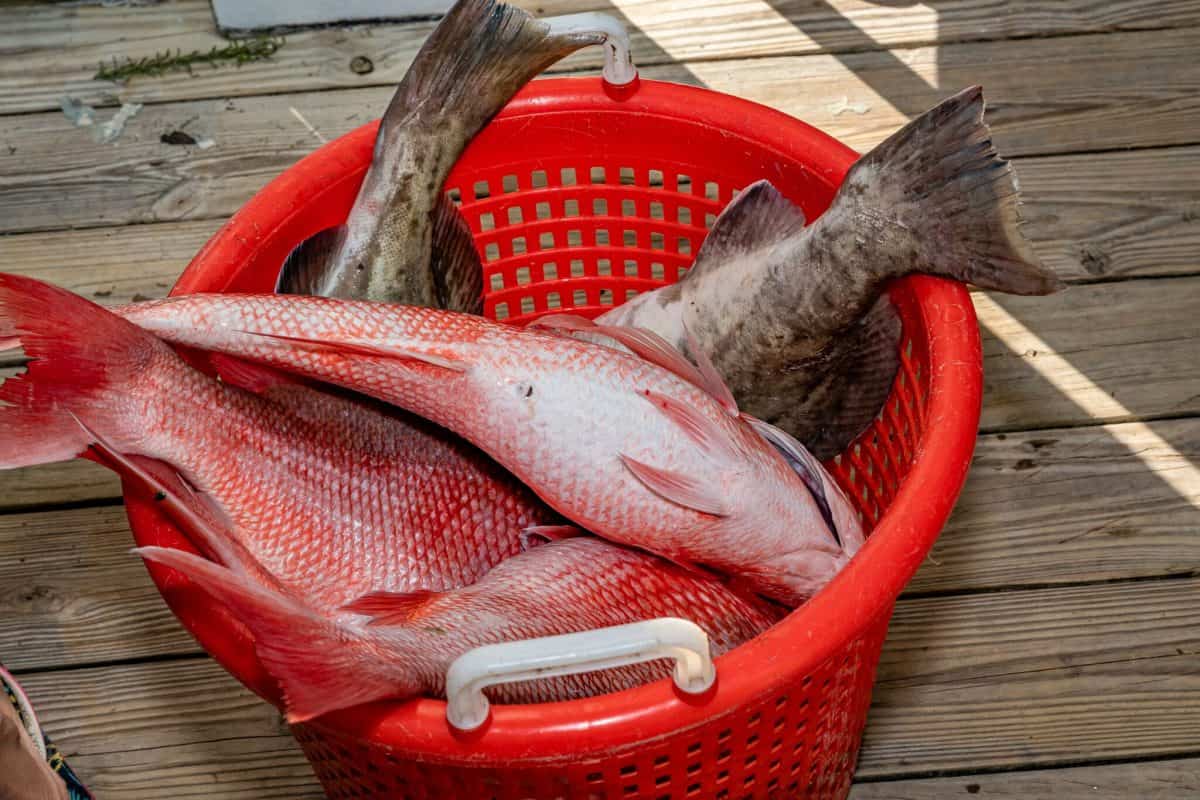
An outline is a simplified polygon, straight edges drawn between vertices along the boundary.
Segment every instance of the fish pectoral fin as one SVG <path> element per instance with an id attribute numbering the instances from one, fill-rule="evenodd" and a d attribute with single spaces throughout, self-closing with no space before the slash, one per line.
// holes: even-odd
<path id="1" fill-rule="evenodd" d="M 177 492 L 133 459 L 117 450 L 114 445 L 99 433 L 88 426 L 74 414 L 67 412 L 90 440 L 89 448 L 101 463 L 114 471 L 126 481 L 138 486 L 151 495 L 162 510 L 183 532 L 193 544 L 217 560 L 236 574 L 245 574 L 254 558 L 238 543 L 231 531 L 222 529 L 203 517 L 187 504 Z"/>
<path id="2" fill-rule="evenodd" d="M 280 294 L 315 295 L 322 296 L 328 294 L 328 288 L 324 285 L 328 269 L 346 236 L 346 227 L 342 225 L 324 230 L 309 237 L 294 248 L 285 259 L 277 280 L 275 291 Z"/>
<path id="3" fill-rule="evenodd" d="M 465 372 L 470 368 L 470 364 L 461 360 L 416 350 L 371 343 L 320 339 L 312 337 L 303 337 L 252 331 L 239 331 L 245 334 L 277 340 L 308 345 L 333 352 L 362 355 L 392 359 L 416 361 L 456 372 Z"/>
<path id="4" fill-rule="evenodd" d="M 208 356 L 211 364 L 223 382 L 257 394 L 262 394 L 279 387 L 297 385 L 301 383 L 298 379 L 272 368 L 253 363 L 222 353 L 212 353 Z"/>
<path id="5" fill-rule="evenodd" d="M 411 623 L 427 613 L 431 604 L 443 595 L 440 591 L 416 590 L 409 592 L 397 592 L 377 591 L 366 594 L 344 605 L 341 610 L 372 617 L 368 625 L 389 625 Z"/>
<path id="6" fill-rule="evenodd" d="M 706 269 L 718 268 L 724 263 L 740 258 L 748 253 L 766 248 L 797 234 L 804 228 L 806 220 L 802 210 L 785 197 L 768 180 L 760 180 L 745 188 L 718 216 L 698 252 L 688 276 L 702 274 Z"/>
<path id="7" fill-rule="evenodd" d="M 823 477 L 824 469 L 814 456 L 789 434 L 775 426 L 743 413 L 743 418 L 760 436 L 773 445 L 800 478 L 811 494 L 834 541 L 841 545 L 842 541 L 827 497 Z"/>
<path id="8" fill-rule="evenodd" d="M 738 416 L 739 408 L 732 392 L 708 355 L 688 328 L 685 322 L 681 319 L 681 323 L 689 353 L 703 379 L 702 387 L 711 395 L 733 416 Z"/>
<path id="9" fill-rule="evenodd" d="M 444 194 L 439 196 L 432 218 L 431 271 L 440 308 L 479 316 L 483 309 L 483 272 L 482 263 L 466 220 L 452 201 Z"/>
<path id="10" fill-rule="evenodd" d="M 717 488 L 676 471 L 652 466 L 624 454 L 620 454 L 620 459 L 638 481 L 651 491 L 663 498 L 678 505 L 703 513 L 721 517 L 728 516 L 730 512 L 726 500 Z"/>
<path id="11" fill-rule="evenodd" d="M 675 398 L 652 390 L 645 390 L 642 395 L 649 401 L 669 420 L 674 423 L 708 452 L 730 455 L 739 453 L 737 445 L 732 439 L 729 433 L 721 428 L 717 423 L 694 407 Z"/>
<path id="12" fill-rule="evenodd" d="M 586 532 L 577 526 L 568 524 L 560 525 L 537 525 L 524 528 L 519 535 L 522 552 L 527 551 L 537 546 L 578 536 L 586 535 Z"/>

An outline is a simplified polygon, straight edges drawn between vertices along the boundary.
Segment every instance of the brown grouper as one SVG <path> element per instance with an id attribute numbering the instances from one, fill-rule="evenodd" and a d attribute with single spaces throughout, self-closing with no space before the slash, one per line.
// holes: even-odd
<path id="1" fill-rule="evenodd" d="M 557 30 L 522 10 L 493 0 L 458 0 L 417 53 L 382 118 L 370 166 L 346 223 L 312 236 L 291 253 L 279 277 L 279 292 L 384 301 L 478 313 L 482 310 L 482 272 L 465 222 L 443 192 L 444 181 L 470 140 L 524 85 L 547 67 L 583 46 L 602 43 L 604 33 Z"/>
<path id="2" fill-rule="evenodd" d="M 860 159 L 850 170 L 829 208 L 807 228 L 802 212 L 764 180 L 748 187 L 719 215 L 688 274 L 678 283 L 637 297 L 599 317 L 600 324 L 645 327 L 685 350 L 690 336 L 714 363 L 743 410 L 791 433 L 821 460 L 836 456 L 874 419 L 886 399 L 898 367 L 899 318 L 882 291 L 890 279 L 918 272 L 948 277 L 987 289 L 1025 295 L 1049 294 L 1062 287 L 1061 281 L 1043 265 L 1019 230 L 1017 185 L 1010 164 L 998 157 L 984 122 L 982 90 L 973 86 L 921 115 Z"/>

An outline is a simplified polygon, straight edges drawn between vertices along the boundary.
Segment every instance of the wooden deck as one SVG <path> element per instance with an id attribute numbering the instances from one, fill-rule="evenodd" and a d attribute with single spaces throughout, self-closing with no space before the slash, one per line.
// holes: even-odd
<path id="1" fill-rule="evenodd" d="M 1200 0 L 1075 0 L 878 2 L 827 0 L 539 0 L 538 12 L 614 10 L 629 22 L 643 75 L 709 86 L 778 107 L 863 149 L 956 88 L 982 82 L 999 148 L 1017 163 L 1037 247 L 1074 287 L 1047 300 L 976 295 L 985 336 L 986 384 L 981 435 L 970 482 L 941 541 L 899 604 L 883 659 L 853 796 L 857 800 L 907 800 L 967 796 L 1066 800 L 1200 797 L 1200 211 Z M 162 295 L 204 240 L 262 184 L 313 148 L 378 114 L 431 22 L 296 32 L 269 62 L 136 79 L 124 86 L 92 80 L 98 61 L 219 45 L 206 0 L 169 1 L 150 7 L 0 5 L 0 269 L 37 275 L 109 304 Z M 315 798 L 320 790 L 282 720 L 209 660 L 166 610 L 131 547 L 116 480 L 101 468 L 79 462 L 0 474 L 0 657 L 19 674 L 72 763 L 102 798 Z M 57 110 L 66 94 L 99 105 L 127 99 L 147 104 L 114 144 L 100 145 Z M 160 136 L 176 129 L 216 142 L 210 149 L 164 144 Z M 588 53 L 559 65 L 562 71 L 595 70 L 596 56 Z M 363 76 L 348 69 L 354 56 L 370 57 L 375 70 Z"/>

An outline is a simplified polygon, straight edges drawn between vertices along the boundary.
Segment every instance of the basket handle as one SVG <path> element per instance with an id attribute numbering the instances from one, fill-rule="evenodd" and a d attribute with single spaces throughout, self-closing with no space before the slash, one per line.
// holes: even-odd
<path id="1" fill-rule="evenodd" d="M 559 34 L 574 33 L 604 33 L 605 62 L 602 71 L 604 82 L 617 87 L 629 85 L 637 79 L 638 74 L 632 60 L 629 33 L 620 20 L 609 14 L 598 12 L 587 12 L 574 14 L 545 17 L 542 21 L 549 26 L 552 31 Z"/>
<path id="2" fill-rule="evenodd" d="M 703 694 L 715 682 L 715 666 L 711 657 L 707 633 L 694 623 L 684 619 L 668 617 L 581 632 L 482 646 L 464 653 L 451 664 L 446 674 L 447 720 L 452 727 L 462 731 L 470 731 L 482 726 L 489 716 L 490 704 L 482 690 L 491 685 L 613 668 L 664 658 L 674 658 L 673 679 L 680 690 L 690 694 Z"/>

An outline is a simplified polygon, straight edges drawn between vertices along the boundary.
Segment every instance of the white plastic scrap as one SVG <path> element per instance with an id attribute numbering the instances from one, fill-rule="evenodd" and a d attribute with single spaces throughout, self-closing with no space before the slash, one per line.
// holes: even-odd
<path id="1" fill-rule="evenodd" d="M 60 100 L 60 106 L 65 116 L 77 127 L 92 126 L 95 121 L 95 109 L 79 100 L 65 95 Z"/>
<path id="2" fill-rule="evenodd" d="M 844 96 L 839 100 L 829 106 L 830 110 L 835 117 L 848 112 L 860 115 L 864 115 L 870 110 L 870 106 L 866 103 L 862 102 L 850 102 L 848 96 Z"/>
<path id="3" fill-rule="evenodd" d="M 103 123 L 93 132 L 95 140 L 102 145 L 115 141 L 122 133 L 128 120 L 140 112 L 144 106 L 139 103 L 124 103 L 111 119 Z"/>
<path id="4" fill-rule="evenodd" d="M 195 141 L 198 149 L 203 151 L 212 148 L 216 144 L 215 140 L 210 137 L 197 137 Z"/>

